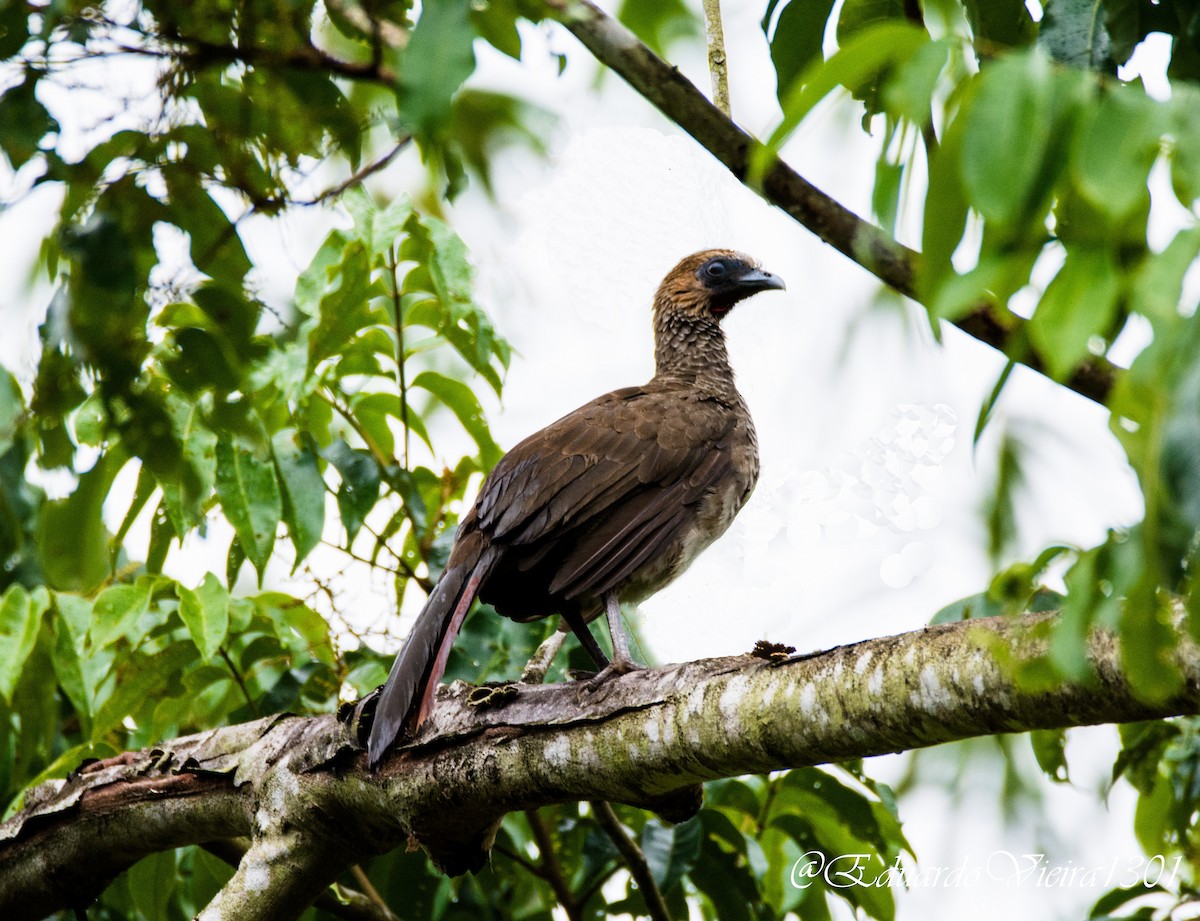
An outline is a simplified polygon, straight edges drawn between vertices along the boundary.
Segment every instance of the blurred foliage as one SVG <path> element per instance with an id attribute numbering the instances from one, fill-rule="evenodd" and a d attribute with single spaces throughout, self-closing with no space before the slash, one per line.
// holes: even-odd
<path id="1" fill-rule="evenodd" d="M 41 268 L 55 286 L 31 380 L 0 369 L 0 800 L 11 814 L 29 785 L 131 747 L 275 711 L 324 712 L 383 681 L 388 659 L 334 632 L 319 614 L 327 585 L 296 598 L 273 585 L 323 543 L 390 576 L 397 608 L 412 587 L 427 588 L 443 567 L 462 499 L 499 456 L 478 393 L 500 394 L 511 351 L 474 298 L 467 250 L 440 215 L 472 178 L 490 191 L 494 156 L 509 143 L 541 150 L 547 115 L 525 100 L 468 83 L 484 44 L 520 62 L 523 30 L 544 15 L 535 0 L 326 0 L 111 4 L 61 0 L 0 5 L 0 148 L 20 182 L 62 189 L 59 227 L 42 245 Z M 1055 547 L 1001 572 L 985 592 L 946 608 L 936 621 L 1051 609 L 1044 659 L 1019 666 L 1018 679 L 1036 685 L 1088 678 L 1084 639 L 1095 625 L 1119 631 L 1130 681 L 1149 700 L 1173 694 L 1181 679 L 1166 663 L 1179 618 L 1200 638 L 1200 590 L 1192 563 L 1200 520 L 1200 323 L 1180 292 L 1200 250 L 1200 23 L 1193 2 L 1046 2 L 1039 22 L 1021 0 L 845 0 L 766 0 L 763 18 L 784 117 L 763 150 L 778 151 L 811 110 L 844 88 L 881 144 L 871 208 L 891 233 L 908 210 L 923 215 L 918 287 L 934 318 L 956 318 L 985 305 L 1012 331 L 1010 356 L 1065 380 L 1087 356 L 1104 355 L 1135 317 L 1154 337 L 1111 395 L 1113 425 L 1144 488 L 1146 519 L 1093 548 Z M 711 783 L 701 815 L 675 828 L 617 806 L 674 916 L 830 918 L 833 894 L 860 915 L 890 920 L 896 907 L 888 885 L 832 886 L 830 862 L 853 854 L 867 883 L 911 858 L 892 792 L 853 764 Z M 609 835 L 586 803 L 505 818 L 490 868 L 466 880 L 438 877 L 420 853 L 393 852 L 368 868 L 376 888 L 410 917 L 548 919 L 564 899 L 576 918 L 647 911 Z M 1172 885 L 1125 885 L 1098 901 L 1093 916 L 1160 917 L 1193 896 L 1200 789 L 1194 719 L 1126 727 L 1115 772 L 1139 790 L 1136 832 L 1147 853 L 1180 858 L 1188 868 Z M 144 860 L 110 887 L 89 918 L 192 918 L 231 873 L 213 853 L 193 847 Z M 247 217 L 335 202 L 344 218 L 299 277 L 285 310 L 263 305 L 243 233 Z M 78 88 L 88 62 L 126 55 L 157 67 L 153 115 L 110 117 L 84 131 L 59 123 L 54 94 Z M 447 675 L 475 681 L 513 677 L 545 632 L 494 617 L 472 616 L 454 648 Z M 704 32 L 691 4 L 625 2 L 619 16 L 659 53 Z M 1116 72 L 1150 32 L 1170 35 L 1170 98 L 1161 102 Z M 996 559 L 1010 543 L 1021 453 L 1005 438 L 986 524 Z M 223 571 L 180 582 L 169 575 L 187 540 L 219 520 L 233 532 Z M 413 198 L 375 201 L 362 181 L 414 147 L 429 181 Z M 1037 764 L 1056 782 L 1069 777 L 1062 732 L 1032 736 Z M 1152 210 L 1170 206 L 1188 218 L 1172 240 L 1152 249 L 1146 231 Z M 348 178 L 309 198 L 294 190 L 324 164 Z M 163 280 L 171 236 L 186 241 L 187 271 Z M 467 453 L 446 458 L 441 434 L 458 428 Z M 1002 392 L 1007 370 L 979 415 L 977 442 Z M 1004 802 L 1017 801 L 1028 784 L 1006 769 Z M 1027 318 L 1011 308 L 1018 293 L 1037 304 Z M 1065 596 L 1044 589 L 1051 574 L 1064 572 Z"/>
<path id="2" fill-rule="evenodd" d="M 987 591 L 947 607 L 934 622 L 1031 610 L 1058 611 L 1037 630 L 1048 640 L 1041 659 L 1013 665 L 1019 680 L 1031 688 L 1089 679 L 1086 637 L 1097 626 L 1118 632 L 1128 680 L 1146 700 L 1165 700 L 1181 688 L 1182 676 L 1170 662 L 1181 623 L 1200 638 L 1200 587 L 1194 564 L 1200 521 L 1200 329 L 1195 302 L 1183 300 L 1184 281 L 1200 254 L 1200 116 L 1200 21 L 1191 0 L 1146 3 L 1049 0 L 1039 20 L 1022 1 L 930 0 L 923 5 L 847 0 L 832 19 L 833 3 L 770 0 L 761 26 L 771 45 L 783 118 L 758 157 L 780 150 L 811 110 L 841 89 L 859 102 L 864 128 L 881 138 L 872 207 L 877 220 L 892 233 L 904 208 L 923 218 L 916 286 L 933 319 L 957 319 L 985 308 L 1009 333 L 1009 357 L 1067 381 L 1085 359 L 1105 355 L 1126 329 L 1150 330 L 1151 343 L 1119 378 L 1109 400 L 1112 427 L 1139 479 L 1145 501 L 1145 519 L 1094 547 L 1055 547 L 1000 572 Z M 1125 749 L 1116 771 L 1139 789 L 1138 836 L 1148 855 L 1180 855 L 1188 868 L 1165 903 L 1133 904 L 1146 887 L 1117 890 L 1098 904 L 1097 915 L 1158 916 L 1191 899 L 1198 857 L 1192 842 L 1200 792 L 1194 781 L 1191 720 L 1125 731 Z M 984 514 L 993 560 L 1009 557 L 1016 520 L 1013 504 L 1022 482 L 1023 446 L 1006 430 L 998 440 L 995 485 Z M 1118 71 L 1151 32 L 1169 36 L 1169 98 L 1150 96 L 1140 79 L 1121 78 Z M 1067 779 L 1062 733 L 1037 733 L 1031 740 L 1039 764 L 1054 781 Z M 991 419 L 1011 369 L 1011 362 L 980 412 L 976 442 Z M 1174 234 L 1151 247 L 1151 215 Z M 1043 587 L 1058 578 L 1065 582 L 1065 596 Z M 916 166 L 929 183 L 910 182 Z M 1125 767 L 1136 762 L 1145 768 L 1134 777 Z"/>

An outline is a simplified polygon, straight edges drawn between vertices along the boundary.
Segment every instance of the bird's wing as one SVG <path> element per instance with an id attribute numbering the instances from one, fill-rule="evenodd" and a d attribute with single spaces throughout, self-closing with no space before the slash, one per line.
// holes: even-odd
<path id="1" fill-rule="evenodd" d="M 705 400 L 639 387 L 615 391 L 588 404 L 523 441 L 505 456 L 486 481 L 475 508 L 476 525 L 496 541 L 514 549 L 519 568 L 528 570 L 552 553 L 559 559 L 549 592 L 568 598 L 600 593 L 621 584 L 659 549 L 668 545 L 693 519 L 698 503 L 713 486 L 732 474 L 733 458 L 727 439 L 736 421 L 726 407 Z"/>

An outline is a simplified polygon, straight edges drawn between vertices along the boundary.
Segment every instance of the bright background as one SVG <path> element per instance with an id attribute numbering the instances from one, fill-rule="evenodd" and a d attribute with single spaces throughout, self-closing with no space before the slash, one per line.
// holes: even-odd
<path id="1" fill-rule="evenodd" d="M 1057 541 L 1084 546 L 1102 541 L 1105 530 L 1140 518 L 1140 494 L 1100 408 L 1030 372 L 1014 372 L 990 427 L 976 446 L 971 441 L 978 409 L 1004 367 L 1000 355 L 951 329 L 938 345 L 920 309 L 883 290 L 875 279 L 750 192 L 610 73 L 599 78 L 590 57 L 563 30 L 528 28 L 522 66 L 479 44 L 480 67 L 472 83 L 515 91 L 554 112 L 546 158 L 514 153 L 496 161 L 495 202 L 469 189 L 448 216 L 472 252 L 478 271 L 477 295 L 516 350 L 502 405 L 489 404 L 494 435 L 506 447 L 605 390 L 643 381 L 652 373 L 649 298 L 662 275 L 684 254 L 714 245 L 744 250 L 786 279 L 789 290 L 746 301 L 726 322 L 733 362 L 758 426 L 763 466 L 759 488 L 735 524 L 677 583 L 645 603 L 633 618 L 646 660 L 659 663 L 745 651 L 762 638 L 809 650 L 920 628 L 942 605 L 985 588 L 992 573 L 981 509 L 993 484 L 997 444 L 1005 431 L 1026 445 L 1014 560 Z M 1048 866 L 1123 868 L 1141 856 L 1131 834 L 1132 792 L 1122 784 L 1101 801 L 1117 742 L 1113 727 L 1073 731 L 1068 746 L 1073 786 L 1041 779 L 1023 738 L 1012 746 L 1039 795 L 1016 798 L 1008 815 L 997 806 L 1008 778 L 990 740 L 972 744 L 977 759 L 961 774 L 961 747 L 920 754 L 919 782 L 900 803 L 906 831 L 924 868 L 968 866 L 984 871 L 977 885 L 898 892 L 899 918 L 1002 917 L 1032 909 L 1038 918 L 1077 917 L 1120 878 L 1099 877 L 1094 888 L 988 881 L 986 869 L 994 852 L 1045 853 Z M 27 283 L 40 240 L 53 227 L 59 194 L 49 187 L 24 194 L 29 177 L 0 176 L 5 208 L 0 222 L 0 362 L 31 376 L 35 336 L 51 292 L 43 282 Z M 811 115 L 783 154 L 800 173 L 859 214 L 867 214 L 877 141 L 862 134 L 856 107 L 845 98 Z M 287 305 L 294 282 L 331 226 L 349 221 L 335 210 L 309 207 L 275 220 L 256 216 L 241 225 L 260 291 L 269 304 Z M 724 11 L 734 118 L 751 132 L 765 136 L 779 116 L 767 46 L 758 24 L 762 3 L 726 1 Z M 96 82 L 129 90 L 46 101 L 75 109 L 74 132 L 141 121 L 153 71 L 141 62 L 109 62 L 96 67 Z M 407 605 L 398 627 L 386 584 L 332 552 L 317 551 L 310 564 L 336 581 L 341 614 L 359 624 L 391 623 L 397 642 L 417 611 Z M 230 533 L 215 528 L 174 557 L 180 578 L 223 569 Z M 398 195 L 423 181 L 414 155 L 407 155 L 370 183 L 379 196 Z M 681 42 L 676 63 L 698 86 L 709 86 L 701 47 Z M 887 756 L 870 761 L 868 772 L 897 784 L 911 767 L 912 756 Z M 340 177 L 322 167 L 296 193 L 319 192 Z M 902 240 L 917 245 L 920 215 L 902 215 Z M 185 281 L 164 240 L 165 273 Z M 287 582 L 288 560 L 271 568 L 267 581 Z M 548 52 L 566 53 L 569 63 L 562 77 Z M 447 458 L 467 446 L 443 441 Z"/>

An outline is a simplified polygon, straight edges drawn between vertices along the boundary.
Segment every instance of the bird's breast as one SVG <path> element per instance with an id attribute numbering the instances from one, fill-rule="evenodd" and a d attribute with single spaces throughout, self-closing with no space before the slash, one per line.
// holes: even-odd
<path id="1" fill-rule="evenodd" d="M 731 452 L 732 468 L 731 475 L 716 483 L 700 500 L 690 523 L 670 547 L 664 547 L 663 551 L 635 573 L 621 594 L 622 600 L 635 603 L 649 597 L 682 574 L 700 553 L 726 532 L 754 489 L 759 473 L 759 458 L 756 434 L 748 413 L 740 413 L 738 422 L 718 449 Z"/>

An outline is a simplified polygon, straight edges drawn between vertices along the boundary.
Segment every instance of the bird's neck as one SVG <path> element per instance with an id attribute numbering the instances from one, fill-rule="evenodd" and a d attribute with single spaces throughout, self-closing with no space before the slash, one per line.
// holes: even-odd
<path id="1" fill-rule="evenodd" d="M 724 335 L 717 320 L 711 317 L 682 316 L 668 311 L 658 311 L 655 318 L 655 343 L 656 379 L 668 379 L 722 391 L 727 389 L 734 394 L 733 377 Z"/>

